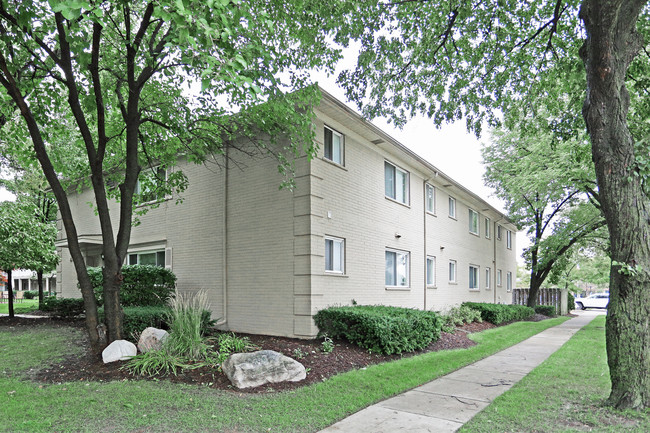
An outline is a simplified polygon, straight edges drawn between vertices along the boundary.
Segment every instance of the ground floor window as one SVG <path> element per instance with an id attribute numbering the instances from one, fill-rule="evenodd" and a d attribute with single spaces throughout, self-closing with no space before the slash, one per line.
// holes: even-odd
<path id="1" fill-rule="evenodd" d="M 158 251 L 147 251 L 131 253 L 128 256 L 128 265 L 152 265 L 161 267 L 165 267 L 165 250 L 160 250 Z"/>
<path id="2" fill-rule="evenodd" d="M 387 287 L 409 287 L 409 254 L 408 252 L 393 250 L 386 250 L 385 255 L 385 283 Z"/>
<path id="3" fill-rule="evenodd" d="M 496 278 L 496 283 L 498 287 L 501 287 L 502 285 L 502 272 L 499 268 L 497 271 Z"/>
<path id="4" fill-rule="evenodd" d="M 457 269 L 456 271 L 457 262 L 454 260 L 450 260 L 449 263 L 449 282 L 454 284 L 457 280 Z"/>
<path id="5" fill-rule="evenodd" d="M 469 289 L 472 290 L 478 290 L 479 288 L 479 267 L 474 265 L 470 265 L 469 268 Z"/>
<path id="6" fill-rule="evenodd" d="M 344 240 L 339 238 L 329 237 L 325 237 L 325 269 L 327 272 L 340 273 L 344 273 Z"/>
<path id="7" fill-rule="evenodd" d="M 512 274 L 511 272 L 507 272 L 506 282 L 507 288 L 507 292 L 511 292 L 512 290 Z"/>
<path id="8" fill-rule="evenodd" d="M 485 270 L 485 287 L 486 289 L 490 289 L 491 279 L 491 268 L 487 267 Z"/>
<path id="9" fill-rule="evenodd" d="M 427 286 L 435 286 L 435 257 L 429 256 L 426 261 L 426 282 Z"/>

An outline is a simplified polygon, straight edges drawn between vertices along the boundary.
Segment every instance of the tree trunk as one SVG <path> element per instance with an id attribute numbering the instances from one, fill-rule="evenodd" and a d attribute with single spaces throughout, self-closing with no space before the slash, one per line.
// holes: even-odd
<path id="1" fill-rule="evenodd" d="M 121 264 L 111 264 L 106 262 L 103 271 L 104 314 L 104 319 L 107 329 L 107 343 L 123 338 L 123 313 L 120 301 L 120 290 L 123 278 L 121 271 Z"/>
<path id="2" fill-rule="evenodd" d="M 539 290 L 541 286 L 545 279 L 546 278 L 540 278 L 539 274 L 533 270 L 531 272 L 529 294 L 527 302 L 527 306 L 533 308 L 537 305 L 538 296 Z"/>
<path id="3" fill-rule="evenodd" d="M 14 313 L 13 284 L 12 273 L 12 269 L 8 269 L 10 270 L 7 270 L 8 280 L 7 284 L 8 296 L 8 313 L 10 318 L 14 318 L 15 317 Z"/>
<path id="4" fill-rule="evenodd" d="M 41 309 L 43 304 L 44 297 L 43 280 L 43 270 L 38 270 L 37 273 L 38 295 L 38 303 L 39 309 Z"/>
<path id="5" fill-rule="evenodd" d="M 613 263 L 610 276 L 610 301 L 608 309 L 606 331 L 607 351 L 612 387 L 608 402 L 618 408 L 644 409 L 650 407 L 650 291 L 647 286 L 650 281 L 650 201 L 644 193 L 641 179 L 635 171 L 635 145 L 627 125 L 629 96 L 625 86 L 625 79 L 628 67 L 642 45 L 641 38 L 635 29 L 639 14 L 647 1 L 615 1 L 587 0 L 582 5 L 580 16 L 585 24 L 587 38 L 580 52 L 586 68 L 587 92 L 583 113 L 590 136 L 602 208 L 609 229 Z"/>

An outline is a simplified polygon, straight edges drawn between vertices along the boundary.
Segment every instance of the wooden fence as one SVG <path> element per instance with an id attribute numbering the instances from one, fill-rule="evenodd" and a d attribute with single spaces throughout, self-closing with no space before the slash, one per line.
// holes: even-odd
<path id="1" fill-rule="evenodd" d="M 557 313 L 563 315 L 568 313 L 568 292 L 566 289 L 552 288 L 539 288 L 537 303 L 539 305 L 546 305 L 555 306 Z M 527 305 L 529 294 L 529 288 L 514 288 L 512 294 L 512 304 Z"/>

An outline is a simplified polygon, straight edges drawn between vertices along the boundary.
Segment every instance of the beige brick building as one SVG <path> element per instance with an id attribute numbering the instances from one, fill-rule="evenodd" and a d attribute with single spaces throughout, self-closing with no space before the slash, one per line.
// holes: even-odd
<path id="1" fill-rule="evenodd" d="M 292 191 L 278 189 L 281 179 L 274 158 L 245 159 L 246 168 L 212 169 L 179 161 L 179 166 L 190 180 L 180 205 L 172 197 L 140 218 L 142 223 L 133 229 L 127 263 L 152 263 L 171 268 L 177 276 L 180 290 L 207 289 L 214 318 L 219 318 L 222 328 L 243 332 L 312 338 L 317 332 L 311 316 L 329 305 L 381 304 L 443 311 L 464 301 L 509 303 L 516 273 L 515 226 L 501 213 L 325 92 L 321 104 L 315 111 L 314 123 L 319 150 L 317 159 L 300 158 L 296 163 L 296 188 Z M 92 193 L 87 191 L 70 198 L 80 239 L 89 266 L 102 265 L 99 225 L 91 207 Z M 63 236 L 58 242 L 62 258 L 57 274 L 57 291 L 66 297 L 80 296 L 73 266 Z"/>

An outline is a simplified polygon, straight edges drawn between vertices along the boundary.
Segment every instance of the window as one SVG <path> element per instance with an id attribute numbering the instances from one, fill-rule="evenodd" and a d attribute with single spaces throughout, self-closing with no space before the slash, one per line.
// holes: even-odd
<path id="1" fill-rule="evenodd" d="M 507 247 L 508 249 L 512 249 L 512 232 L 509 230 L 507 230 L 506 233 L 506 239 Z"/>
<path id="2" fill-rule="evenodd" d="M 426 282 L 427 286 L 435 286 L 435 257 L 429 256 L 426 260 Z"/>
<path id="3" fill-rule="evenodd" d="M 478 290 L 479 288 L 479 267 L 474 265 L 470 265 L 469 268 L 469 289 L 472 290 Z"/>
<path id="4" fill-rule="evenodd" d="M 324 157 L 329 160 L 338 164 L 343 165 L 343 159 L 344 139 L 343 135 L 325 126 L 324 131 Z"/>
<path id="5" fill-rule="evenodd" d="M 512 274 L 511 272 L 507 272 L 507 276 L 506 280 L 507 286 L 507 292 L 511 292 L 512 290 Z"/>
<path id="6" fill-rule="evenodd" d="M 408 204 L 409 190 L 409 173 L 400 169 L 393 165 L 385 161 L 385 196 L 395 200 L 401 203 Z"/>
<path id="7" fill-rule="evenodd" d="M 502 229 L 501 225 L 497 225 L 497 240 L 501 240 L 501 233 Z"/>
<path id="8" fill-rule="evenodd" d="M 433 186 L 428 184 L 426 184 L 425 189 L 425 196 L 426 204 L 425 202 L 426 210 L 426 211 L 430 213 L 435 214 L 435 190 Z"/>
<path id="9" fill-rule="evenodd" d="M 454 283 L 457 281 L 456 276 L 456 268 L 457 262 L 454 260 L 450 260 L 449 263 L 449 281 L 450 283 Z"/>
<path id="10" fill-rule="evenodd" d="M 385 261 L 386 265 L 385 276 L 385 283 L 387 287 L 409 287 L 409 253 L 395 250 L 387 250 L 385 253 Z"/>
<path id="11" fill-rule="evenodd" d="M 344 240 L 342 239 L 330 237 L 325 237 L 325 271 L 330 272 L 344 274 Z"/>
<path id="12" fill-rule="evenodd" d="M 164 167 L 158 167 L 147 169 L 141 171 L 135 189 L 136 201 L 140 204 L 154 202 L 165 198 L 166 190 L 167 173 Z"/>
<path id="13" fill-rule="evenodd" d="M 469 209 L 469 229 L 470 233 L 477 235 L 479 235 L 479 214 L 475 211 L 471 209 Z"/>
<path id="14" fill-rule="evenodd" d="M 128 256 L 128 265 L 150 265 L 162 267 L 165 267 L 165 250 L 159 250 L 157 251 L 147 251 L 143 252 L 131 253 Z"/>
<path id="15" fill-rule="evenodd" d="M 501 287 L 502 285 L 502 272 L 499 268 L 497 271 L 496 279 L 496 283 L 498 287 Z"/>
<path id="16" fill-rule="evenodd" d="M 491 235 L 491 221 L 489 218 L 485 218 L 485 237 L 489 239 Z"/>
<path id="17" fill-rule="evenodd" d="M 487 267 L 485 270 L 485 287 L 486 289 L 490 289 L 491 279 L 491 268 Z"/>
<path id="18" fill-rule="evenodd" d="M 454 218 L 456 218 L 456 200 L 452 197 L 450 195 L 449 200 L 449 217 Z"/>

